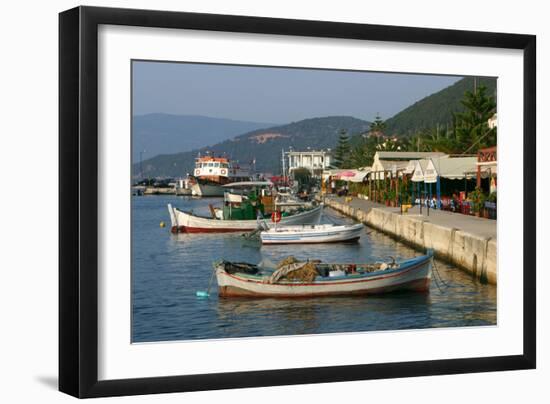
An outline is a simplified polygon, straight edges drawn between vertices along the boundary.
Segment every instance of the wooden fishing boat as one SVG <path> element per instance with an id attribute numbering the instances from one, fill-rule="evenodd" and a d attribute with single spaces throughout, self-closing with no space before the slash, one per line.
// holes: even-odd
<path id="1" fill-rule="evenodd" d="M 248 219 L 242 220 L 232 219 L 228 220 L 220 219 L 212 207 L 213 214 L 212 217 L 207 217 L 199 216 L 189 212 L 185 212 L 168 204 L 168 209 L 171 221 L 171 230 L 173 233 L 184 232 L 194 233 L 215 232 L 240 232 L 249 231 L 257 229 L 259 223 L 258 219 Z M 299 212 L 286 216 L 282 216 L 279 225 L 317 224 L 320 220 L 323 206 L 320 205 L 312 209 Z M 262 220 L 268 227 L 276 225 L 268 219 Z"/>
<path id="2" fill-rule="evenodd" d="M 425 255 L 397 262 L 393 261 L 389 262 L 372 264 L 326 264 L 318 262 L 293 262 L 275 269 L 247 263 L 235 263 L 223 261 L 214 264 L 218 286 L 218 292 L 221 297 L 305 297 L 330 296 L 365 295 L 404 291 L 429 292 L 433 255 L 433 251 L 429 250 Z"/>
<path id="3" fill-rule="evenodd" d="M 322 224 L 318 225 L 284 226 L 273 227 L 267 230 L 260 232 L 260 237 L 262 244 L 293 244 L 316 243 L 324 243 L 345 242 L 354 241 L 359 239 L 363 228 L 363 224 L 345 225 Z"/>

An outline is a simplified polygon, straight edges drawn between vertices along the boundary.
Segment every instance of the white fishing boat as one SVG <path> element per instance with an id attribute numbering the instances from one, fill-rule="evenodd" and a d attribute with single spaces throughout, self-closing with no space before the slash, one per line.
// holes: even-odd
<path id="1" fill-rule="evenodd" d="M 168 204 L 168 208 L 171 221 L 171 230 L 173 233 L 186 232 L 192 233 L 211 232 L 240 232 L 254 230 L 258 228 L 259 223 L 258 219 L 237 220 L 233 219 L 229 220 L 220 219 L 220 216 L 212 209 L 214 213 L 211 217 L 199 216 L 189 212 L 185 212 Z M 286 216 L 282 216 L 279 225 L 319 224 L 323 206 L 320 205 L 312 209 L 299 212 Z M 269 227 L 276 225 L 272 222 L 267 218 L 262 221 Z"/>
<path id="2" fill-rule="evenodd" d="M 262 244 L 294 244 L 317 243 L 324 243 L 345 242 L 354 241 L 359 239 L 363 228 L 363 224 L 346 225 L 318 224 L 320 225 L 282 226 L 277 226 L 260 232 L 260 237 Z"/>
<path id="3" fill-rule="evenodd" d="M 324 296 L 367 295 L 403 291 L 428 292 L 430 283 L 433 258 L 433 251 L 429 250 L 425 255 L 398 262 L 393 261 L 389 262 L 369 264 L 327 264 L 313 261 L 305 262 L 294 262 L 275 268 L 267 268 L 263 266 L 245 263 L 235 263 L 223 261 L 214 264 L 218 287 L 218 294 L 222 297 L 311 297 Z"/>

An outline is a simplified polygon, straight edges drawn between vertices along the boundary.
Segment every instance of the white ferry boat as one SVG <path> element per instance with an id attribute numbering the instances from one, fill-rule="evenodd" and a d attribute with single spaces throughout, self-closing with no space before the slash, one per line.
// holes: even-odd
<path id="1" fill-rule="evenodd" d="M 232 162 L 228 159 L 224 157 L 216 157 L 209 155 L 205 156 L 198 156 L 195 162 L 194 175 L 196 182 L 192 187 L 192 195 L 206 197 L 220 197 L 224 195 L 224 190 L 223 185 L 230 183 L 250 180 L 251 174 L 249 167 L 242 166 L 238 163 Z"/>

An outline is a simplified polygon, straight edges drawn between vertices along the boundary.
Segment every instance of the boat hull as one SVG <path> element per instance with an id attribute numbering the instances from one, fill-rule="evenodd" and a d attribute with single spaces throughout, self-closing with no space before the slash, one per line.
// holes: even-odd
<path id="1" fill-rule="evenodd" d="M 363 228 L 362 224 L 350 226 L 336 226 L 318 230 L 298 229 L 294 232 L 288 231 L 277 231 L 273 230 L 261 232 L 260 236 L 262 243 L 266 245 L 281 244 L 308 244 L 327 243 L 346 242 L 357 241 L 360 237 Z"/>
<path id="2" fill-rule="evenodd" d="M 171 224 L 171 232 L 176 233 L 184 232 L 191 233 L 211 233 L 240 232 L 254 230 L 259 226 L 257 220 L 222 220 L 197 216 L 187 212 L 185 212 L 173 207 L 169 203 L 168 208 L 170 214 Z M 317 224 L 320 220 L 322 212 L 322 204 L 314 209 L 289 216 L 283 217 L 280 222 L 281 225 Z M 268 227 L 275 226 L 271 221 L 267 220 L 265 222 Z"/>
<path id="3" fill-rule="evenodd" d="M 191 190 L 193 196 L 208 197 L 223 197 L 225 190 L 222 185 L 212 184 L 204 184 L 196 183 L 192 185 Z"/>
<path id="4" fill-rule="evenodd" d="M 270 294 L 266 293 L 259 293 L 246 288 L 232 285 L 226 285 L 218 288 L 218 292 L 219 296 L 228 298 L 235 297 L 242 298 L 246 297 L 253 298 L 301 298 L 322 297 L 355 296 L 362 296 L 382 294 L 396 292 L 407 292 L 405 291 L 424 293 L 429 290 L 430 279 L 417 279 L 393 286 L 388 286 L 376 288 L 347 291 L 331 291 L 311 293 L 274 293 Z"/>
<path id="5" fill-rule="evenodd" d="M 220 297 L 258 297 L 281 298 L 301 298 L 327 296 L 337 296 L 372 295 L 395 292 L 411 291 L 424 293 L 429 291 L 432 262 L 432 254 L 409 260 L 411 262 L 395 270 L 390 270 L 359 277 L 343 277 L 343 279 L 314 281 L 309 283 L 295 282 L 268 283 L 264 281 L 227 273 L 222 266 L 216 266 L 216 274 L 218 285 L 218 292 Z"/>

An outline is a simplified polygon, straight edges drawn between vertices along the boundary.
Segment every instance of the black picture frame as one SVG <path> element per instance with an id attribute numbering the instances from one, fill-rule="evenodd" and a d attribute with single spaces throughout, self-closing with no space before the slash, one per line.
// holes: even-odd
<path id="1" fill-rule="evenodd" d="M 536 37 L 532 35 L 446 30 L 317 21 L 110 8 L 78 7 L 59 14 L 59 264 L 59 391 L 81 398 L 299 384 L 510 370 L 536 368 L 536 205 Z M 290 369 L 98 381 L 98 89 L 98 28 L 100 24 L 300 36 L 463 46 L 518 49 L 523 51 L 524 59 L 523 120 L 524 170 L 523 209 L 523 355 L 506 356 Z"/>

